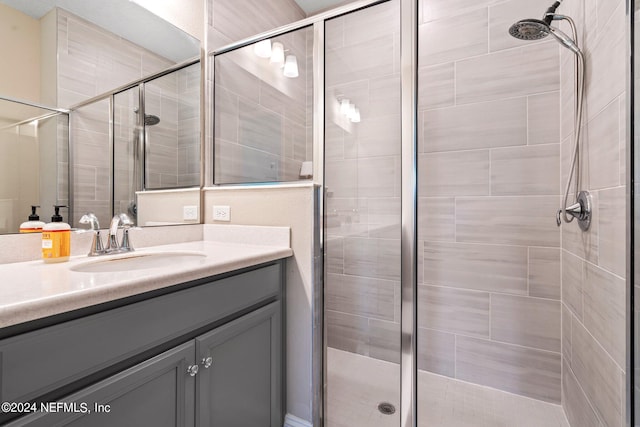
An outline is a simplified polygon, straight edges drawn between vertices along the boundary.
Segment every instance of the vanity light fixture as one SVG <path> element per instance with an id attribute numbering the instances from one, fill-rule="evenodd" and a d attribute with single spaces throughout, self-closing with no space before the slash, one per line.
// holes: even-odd
<path id="1" fill-rule="evenodd" d="M 299 76 L 297 61 L 295 55 L 287 55 L 285 60 L 283 73 L 285 77 L 291 78 L 295 78 Z"/>
<path id="2" fill-rule="evenodd" d="M 285 50 L 284 45 L 280 42 L 273 42 L 273 44 L 269 38 L 258 42 L 254 45 L 254 53 L 261 58 L 269 58 L 270 63 L 283 69 L 283 76 L 290 78 L 295 78 L 299 76 L 298 64 L 296 56 L 292 54 L 284 54 L 289 50 Z"/>
<path id="3" fill-rule="evenodd" d="M 257 42 L 254 46 L 254 53 L 259 57 L 263 58 L 267 58 L 271 57 L 272 53 L 271 39 L 267 39 Z"/>

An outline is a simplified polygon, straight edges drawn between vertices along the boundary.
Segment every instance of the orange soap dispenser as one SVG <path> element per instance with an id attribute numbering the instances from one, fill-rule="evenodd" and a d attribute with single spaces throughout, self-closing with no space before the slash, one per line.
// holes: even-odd
<path id="1" fill-rule="evenodd" d="M 51 222 L 46 224 L 42 230 L 42 258 L 45 263 L 52 263 L 68 261 L 70 254 L 70 225 L 64 222 L 62 217 L 59 213 L 59 209 L 67 206 L 61 205 L 54 205 L 55 212 L 51 219 Z"/>

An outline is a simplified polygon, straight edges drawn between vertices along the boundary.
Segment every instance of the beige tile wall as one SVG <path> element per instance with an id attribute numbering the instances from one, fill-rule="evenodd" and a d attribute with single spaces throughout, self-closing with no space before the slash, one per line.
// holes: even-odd
<path id="1" fill-rule="evenodd" d="M 517 20 L 541 14 L 549 5 L 543 0 L 460 1 L 450 2 L 427 0 L 420 2 L 419 47 L 419 209 L 419 368 L 554 403 L 561 401 L 561 306 L 560 231 L 555 227 L 554 216 L 560 202 L 560 48 L 554 41 L 522 42 L 509 37 L 507 30 Z"/>
<path id="2" fill-rule="evenodd" d="M 499 11 L 492 1 L 468 3 L 453 9 L 437 2 L 423 2 L 419 47 L 419 293 L 419 368 L 557 403 L 561 395 L 560 232 L 552 222 L 560 199 L 560 50 L 556 43 L 513 43 L 506 33 L 505 22 L 519 19 L 517 14 L 532 7 L 524 0 L 501 1 Z M 395 362 L 399 362 L 399 102 L 399 84 L 393 40 L 397 10 L 392 2 L 326 23 L 327 122 L 326 126 L 327 242 L 327 323 L 329 346 Z M 331 103 L 335 96 L 345 96 L 360 106 L 363 122 L 344 127 Z M 366 38 L 353 29 L 371 27 L 383 20 L 388 23 Z M 383 109 L 373 101 L 387 99 Z"/>
<path id="3" fill-rule="evenodd" d="M 594 215 L 591 229 L 585 233 L 580 232 L 576 224 L 564 224 L 562 228 L 562 281 L 563 405 L 572 426 L 596 426 L 619 427 L 624 425 L 625 404 L 624 383 L 625 355 L 625 202 L 625 130 L 626 124 L 625 103 L 626 29 L 625 2 L 621 0 L 602 1 L 568 0 L 562 4 L 563 13 L 571 15 L 576 21 L 579 34 L 579 43 L 587 58 L 587 81 L 580 172 L 583 188 L 591 192 L 594 204 Z M 563 187 L 570 165 L 569 160 L 573 147 L 573 107 L 574 99 L 572 54 L 563 48 L 561 62 L 561 130 L 563 138 L 561 160 Z M 566 32 L 571 30 L 563 24 L 562 29 Z"/>

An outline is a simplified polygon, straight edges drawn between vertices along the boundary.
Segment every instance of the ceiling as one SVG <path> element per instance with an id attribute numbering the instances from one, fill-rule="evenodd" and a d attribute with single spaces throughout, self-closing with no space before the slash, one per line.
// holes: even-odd
<path id="1" fill-rule="evenodd" d="M 302 8 L 305 13 L 309 16 L 321 11 L 323 11 L 342 4 L 351 2 L 347 0 L 295 0 L 298 5 Z"/>

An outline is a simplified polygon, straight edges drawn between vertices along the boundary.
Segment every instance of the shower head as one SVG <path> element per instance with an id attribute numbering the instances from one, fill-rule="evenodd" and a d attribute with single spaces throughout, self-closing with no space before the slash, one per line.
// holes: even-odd
<path id="1" fill-rule="evenodd" d="M 517 22 L 509 28 L 509 34 L 514 37 L 521 40 L 538 40 L 544 38 L 549 35 L 551 35 L 564 46 L 581 57 L 582 53 L 574 41 L 566 34 L 560 30 L 549 25 L 544 21 L 536 19 L 525 19 Z"/>
<path id="2" fill-rule="evenodd" d="M 550 32 L 550 27 L 543 21 L 536 19 L 525 19 L 517 22 L 509 28 L 509 34 L 514 37 L 521 40 L 538 40 L 547 37 Z"/>
<path id="3" fill-rule="evenodd" d="M 160 122 L 160 118 L 158 116 L 154 115 L 149 115 L 145 114 L 145 118 L 144 123 L 146 126 L 152 126 L 156 125 Z"/>

